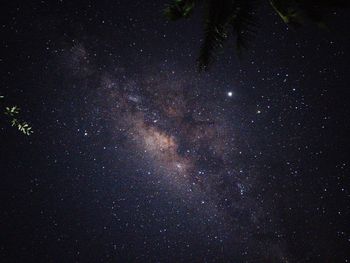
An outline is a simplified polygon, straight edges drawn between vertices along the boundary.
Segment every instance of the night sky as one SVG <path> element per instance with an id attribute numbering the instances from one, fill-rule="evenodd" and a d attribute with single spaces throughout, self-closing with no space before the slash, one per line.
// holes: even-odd
<path id="1" fill-rule="evenodd" d="M 0 41 L 1 95 L 5 96 L 3 104 L 18 105 L 22 110 L 23 117 L 33 128 L 34 134 L 27 136 L 22 134 L 1 117 L 0 134 L 1 213 L 0 218 L 0 262 L 234 262 L 288 263 L 311 262 L 350 262 L 350 233 L 348 224 L 350 204 L 349 168 L 350 100 L 350 58 L 349 11 L 339 11 L 330 17 L 329 30 L 322 30 L 310 24 L 297 29 L 288 27 L 268 6 L 260 6 L 260 27 L 255 40 L 241 58 L 236 55 L 234 45 L 229 42 L 209 71 L 199 73 L 196 62 L 203 33 L 200 13 L 188 20 L 169 22 L 161 13 L 169 1 L 11 1 L 1 5 Z"/>

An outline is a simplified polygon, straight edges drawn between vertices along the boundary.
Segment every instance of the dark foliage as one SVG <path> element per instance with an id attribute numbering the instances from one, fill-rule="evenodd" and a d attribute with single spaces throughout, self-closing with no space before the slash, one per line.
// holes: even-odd
<path id="1" fill-rule="evenodd" d="M 199 54 L 198 62 L 200 70 L 206 70 L 214 60 L 218 51 L 222 50 L 225 42 L 230 36 L 234 37 L 238 53 L 247 48 L 257 32 L 258 10 L 258 6 L 267 0 L 176 0 L 165 9 L 165 15 L 171 20 L 176 20 L 190 17 L 195 7 L 201 5 L 204 13 L 204 33 L 203 42 Z M 305 21 L 309 20 L 315 23 L 321 27 L 325 27 L 325 19 L 327 15 L 332 13 L 336 8 L 344 8 L 349 6 L 348 1 L 344 0 L 269 0 L 269 4 L 278 15 L 282 18 L 284 22 L 296 27 L 302 25 Z"/>

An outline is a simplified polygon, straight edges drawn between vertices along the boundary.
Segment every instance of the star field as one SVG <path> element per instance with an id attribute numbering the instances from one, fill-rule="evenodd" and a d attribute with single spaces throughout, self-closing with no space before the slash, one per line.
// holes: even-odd
<path id="1" fill-rule="evenodd" d="M 348 12 L 340 10 L 330 21 L 330 31 L 316 29 L 310 25 L 297 29 L 289 28 L 275 15 L 261 7 L 261 13 L 265 15 L 255 41 L 241 59 L 236 57 L 230 44 L 209 71 L 200 73 L 196 70 L 196 59 L 201 39 L 201 19 L 196 16 L 189 21 L 169 22 L 161 15 L 167 1 L 75 1 L 13 1 L 3 6 L 1 24 L 1 93 L 10 102 L 20 106 L 26 119 L 32 124 L 35 133 L 29 137 L 21 135 L 9 125 L 0 125 L 1 149 L 2 202 L 0 219 L 2 234 L 0 249 L 2 262 L 317 262 L 349 262 L 350 233 L 348 229 L 350 191 L 348 179 L 349 171 L 349 80 L 348 68 L 350 39 L 345 25 Z"/>

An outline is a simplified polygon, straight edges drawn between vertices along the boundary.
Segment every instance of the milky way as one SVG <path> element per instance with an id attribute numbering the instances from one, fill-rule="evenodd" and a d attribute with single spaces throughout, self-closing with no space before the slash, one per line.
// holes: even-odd
<path id="1" fill-rule="evenodd" d="M 157 64 L 142 68 L 133 75 L 124 76 L 125 69 L 117 64 L 101 70 L 92 62 L 91 53 L 81 44 L 75 43 L 61 60 L 66 78 L 80 86 L 95 86 L 86 97 L 89 105 L 93 105 L 94 111 L 87 110 L 87 115 L 94 126 L 101 122 L 105 123 L 110 147 L 115 148 L 115 152 L 110 152 L 108 159 L 112 162 L 119 163 L 120 156 L 125 156 L 123 162 L 129 172 L 117 180 L 142 181 L 145 189 L 149 190 L 151 198 L 160 191 L 170 194 L 170 198 L 177 200 L 184 209 L 188 209 L 187 215 L 193 218 L 203 233 L 214 236 L 220 246 L 224 247 L 237 246 L 237 253 L 252 245 L 257 255 L 265 254 L 267 259 L 271 253 L 282 261 L 287 259 L 283 242 L 275 243 L 275 238 L 271 236 L 270 225 L 276 218 L 269 202 L 260 202 L 259 195 L 262 180 L 259 176 L 260 165 L 256 161 L 256 153 L 250 153 L 252 140 L 244 130 L 240 120 L 241 113 L 239 108 L 235 107 L 233 94 L 225 92 L 217 93 L 215 87 L 216 83 L 209 77 L 200 79 L 196 74 L 183 71 L 179 68 L 168 70 L 159 69 Z M 224 108 L 217 103 L 231 105 L 227 113 Z M 117 164 L 114 172 L 119 173 L 119 169 Z M 78 65 L 78 70 L 70 70 Z"/>
<path id="2" fill-rule="evenodd" d="M 242 106 L 237 107 L 236 96 L 230 89 L 219 93 L 215 87 L 217 83 L 210 76 L 200 77 L 194 72 L 186 72 L 181 68 L 163 69 L 157 64 L 140 67 L 134 74 L 125 75 L 126 69 L 116 63 L 102 69 L 94 63 L 90 53 L 82 43 L 75 43 L 60 59 L 68 82 L 74 82 L 76 86 L 94 87 L 84 98 L 86 105 L 93 105 L 93 110 L 88 109 L 86 114 L 93 127 L 97 127 L 103 121 L 110 146 L 114 151 L 109 152 L 108 160 L 115 163 L 115 174 L 123 172 L 124 178 L 116 177 L 116 181 L 130 181 L 130 188 L 134 187 L 134 182 L 141 182 L 142 187 L 149 192 L 144 196 L 145 200 L 154 198 L 160 195 L 169 195 L 171 206 L 178 205 L 187 211 L 186 214 L 204 234 L 220 247 L 221 252 L 228 247 L 236 247 L 231 251 L 226 253 L 232 257 L 235 253 L 245 256 L 245 251 L 249 251 L 248 262 L 263 258 L 268 261 L 277 262 L 288 262 L 289 258 L 284 240 L 285 230 L 278 221 L 278 213 L 273 200 L 263 195 L 267 188 L 267 182 L 260 171 L 271 169 L 258 160 L 263 150 L 253 146 L 255 138 L 246 132 L 247 127 L 241 121 L 247 118 L 247 113 L 242 111 Z M 120 161 L 125 165 L 127 173 L 120 169 Z M 254 110 L 254 114 L 261 114 L 261 110 Z M 253 119 L 248 124 L 254 123 Z"/>
<path id="3" fill-rule="evenodd" d="M 187 181 L 191 181 L 191 185 L 202 181 L 201 176 L 205 172 L 200 170 L 200 163 L 204 161 L 209 166 L 216 162 L 225 162 L 225 155 L 229 149 L 232 149 L 232 145 L 227 142 L 226 132 L 222 120 L 218 120 L 208 116 L 205 111 L 211 111 L 198 103 L 192 104 L 190 109 L 183 93 L 181 83 L 176 83 L 171 91 L 168 87 L 169 83 L 173 84 L 170 79 L 161 83 L 147 81 L 147 92 L 144 92 L 143 82 L 132 84 L 137 87 L 139 95 L 129 94 L 129 90 L 117 91 L 118 95 L 114 94 L 110 110 L 115 121 L 117 127 L 123 127 L 125 134 L 130 142 L 134 145 L 134 150 L 142 155 L 141 160 L 151 164 L 158 174 L 169 176 L 169 181 L 176 183 Z M 225 169 L 225 165 L 221 168 Z"/>

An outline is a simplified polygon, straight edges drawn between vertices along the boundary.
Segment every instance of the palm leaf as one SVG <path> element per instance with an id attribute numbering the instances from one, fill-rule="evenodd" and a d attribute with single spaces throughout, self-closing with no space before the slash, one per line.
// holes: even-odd
<path id="1" fill-rule="evenodd" d="M 303 17 L 302 10 L 299 5 L 295 0 L 270 0 L 270 4 L 276 12 L 286 24 L 290 24 L 296 26 L 298 26 L 302 24 L 304 19 Z"/>
<path id="2" fill-rule="evenodd" d="M 199 66 L 201 70 L 206 70 L 210 65 L 218 51 L 223 49 L 224 42 L 228 39 L 229 31 L 232 30 L 233 34 L 236 38 L 236 47 L 239 54 L 243 48 L 247 48 L 252 40 L 256 33 L 257 24 L 255 21 L 255 11 L 258 1 L 254 0 L 247 1 L 247 0 L 226 0 L 217 1 L 213 0 L 208 3 L 205 28 L 205 37 L 200 51 L 199 60 Z"/>
<path id="3" fill-rule="evenodd" d="M 196 4 L 204 4 L 203 10 L 204 12 L 204 35 L 200 49 L 198 60 L 200 70 L 206 70 L 214 60 L 218 52 L 223 50 L 223 46 L 230 34 L 234 35 L 236 42 L 236 47 L 239 54 L 242 50 L 247 48 L 257 32 L 257 5 L 263 0 L 174 0 L 172 4 L 167 7 L 164 12 L 168 19 L 173 20 L 190 17 Z M 324 24 L 325 17 L 337 8 L 349 7 L 349 0 L 269 0 L 270 4 L 278 15 L 282 18 L 285 23 L 296 26 L 303 24 L 306 19 L 312 20 L 322 27 Z"/>
<path id="4" fill-rule="evenodd" d="M 278 15 L 282 18 L 285 23 L 290 24 L 294 26 L 299 26 L 303 24 L 305 20 L 309 20 L 319 25 L 324 26 L 326 16 L 331 13 L 336 9 L 342 8 L 349 7 L 349 1 L 345 0 L 270 0 L 270 3 Z"/>
<path id="5" fill-rule="evenodd" d="M 168 19 L 172 20 L 176 20 L 189 17 L 192 13 L 195 5 L 195 1 L 193 0 L 176 0 L 164 10 L 164 14 Z"/>
<path id="6" fill-rule="evenodd" d="M 234 5 L 232 4 L 236 1 L 222 0 L 217 1 L 211 0 L 207 2 L 207 6 L 206 8 L 207 12 L 205 16 L 205 22 L 204 37 L 199 56 L 198 61 L 200 70 L 206 70 L 213 60 L 215 55 L 217 51 L 223 48 L 223 45 L 228 36 L 228 28 L 231 18 Z"/>

